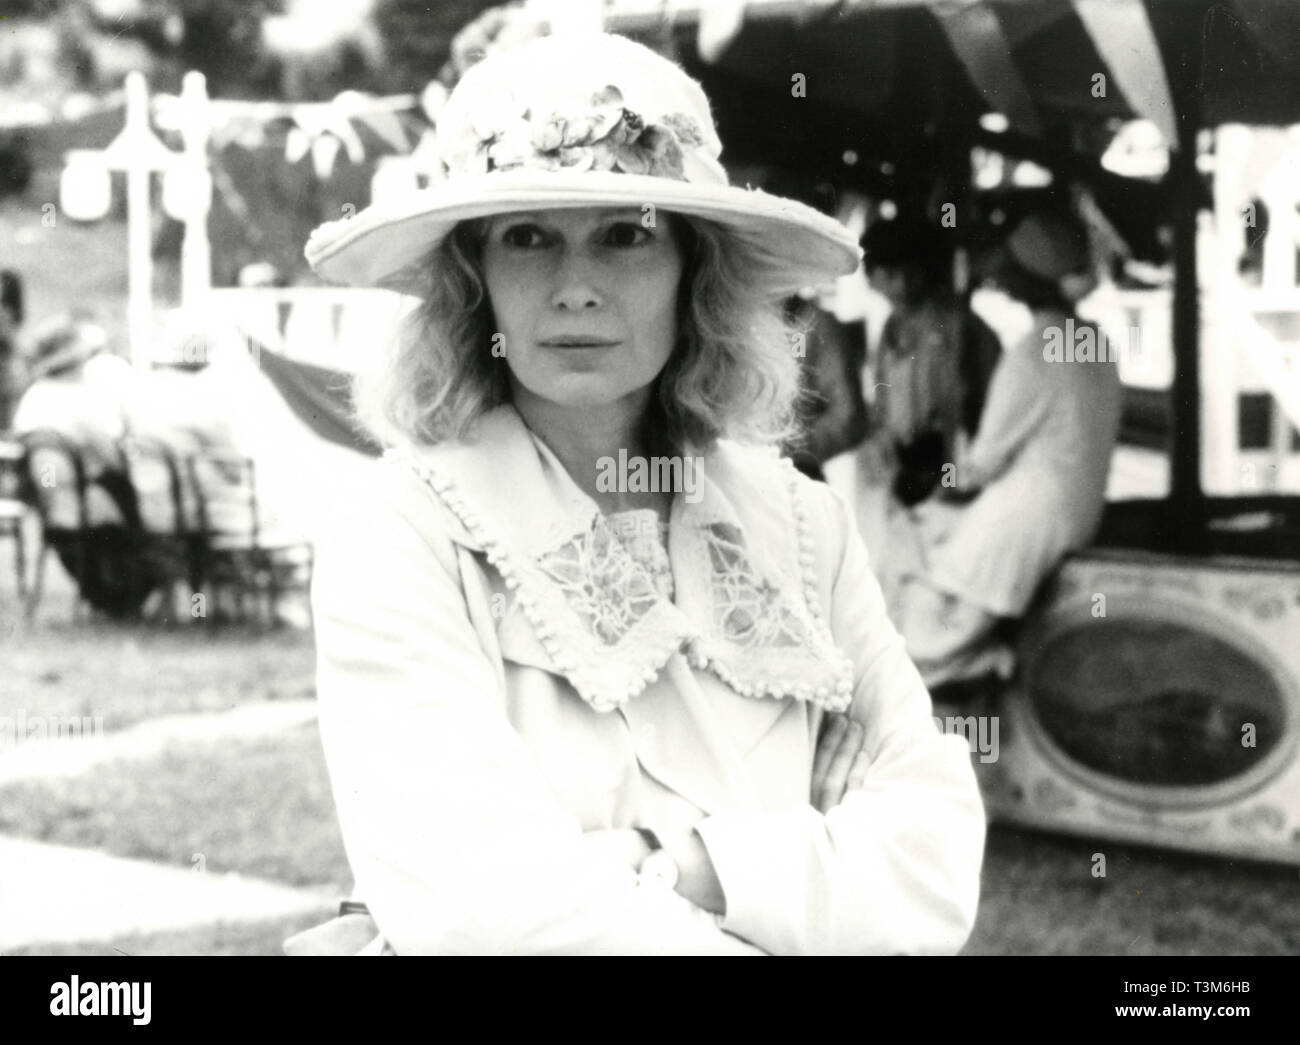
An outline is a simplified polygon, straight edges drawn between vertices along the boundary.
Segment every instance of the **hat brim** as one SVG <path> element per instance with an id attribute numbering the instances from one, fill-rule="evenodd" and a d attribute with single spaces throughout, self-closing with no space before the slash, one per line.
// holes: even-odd
<path id="1" fill-rule="evenodd" d="M 465 176 L 371 206 L 352 217 L 323 225 L 311 235 L 304 252 L 315 273 L 333 283 L 384 288 L 421 295 L 423 282 L 416 266 L 460 221 L 514 212 L 597 207 L 645 207 L 712 220 L 740 234 L 777 262 L 783 281 L 774 289 L 785 293 L 825 283 L 855 271 L 862 253 L 853 234 L 838 221 L 798 202 L 756 190 L 669 180 L 662 177 L 602 171 L 579 172 L 522 170 Z"/>

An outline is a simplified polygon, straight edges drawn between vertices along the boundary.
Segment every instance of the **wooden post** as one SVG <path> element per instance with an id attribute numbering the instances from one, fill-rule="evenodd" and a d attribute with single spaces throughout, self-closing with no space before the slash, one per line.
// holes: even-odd
<path id="1" fill-rule="evenodd" d="M 1196 121 L 1185 118 L 1180 124 L 1180 141 L 1170 155 L 1170 167 L 1167 177 L 1173 200 L 1173 255 L 1174 283 L 1171 324 L 1174 359 L 1171 402 L 1170 485 L 1167 534 L 1185 551 L 1199 546 L 1204 530 L 1204 503 L 1200 477 L 1202 432 L 1200 408 L 1200 299 L 1197 266 L 1198 214 L 1202 193 L 1196 155 Z"/>

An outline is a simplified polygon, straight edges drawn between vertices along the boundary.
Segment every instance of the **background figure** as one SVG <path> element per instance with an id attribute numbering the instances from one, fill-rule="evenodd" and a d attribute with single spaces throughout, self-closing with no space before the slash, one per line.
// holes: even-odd
<path id="1" fill-rule="evenodd" d="M 248 388 L 244 369 L 251 366 L 243 338 L 211 317 L 196 326 L 181 326 L 162 344 L 151 371 L 142 376 L 127 406 L 131 434 L 164 444 L 182 466 L 182 508 L 190 527 L 198 524 L 197 494 L 185 467 L 185 459 L 198 456 L 214 459 L 200 470 L 208 528 L 229 537 L 251 536 L 251 503 L 257 503 L 260 538 L 302 538 L 301 528 L 283 518 L 296 488 L 287 484 L 282 473 L 297 462 L 284 462 L 274 434 L 262 431 L 256 418 L 260 411 Z M 137 483 L 147 479 L 137 491 L 144 519 L 167 520 L 172 514 L 171 493 L 164 473 L 138 475 Z M 237 458 L 252 462 L 251 488 L 248 473 L 237 466 Z"/>
<path id="2" fill-rule="evenodd" d="M 181 469 L 181 509 L 188 528 L 197 528 L 199 517 L 196 494 L 186 467 L 186 459 L 205 452 L 236 453 L 230 433 L 229 404 L 215 394 L 211 383 L 202 376 L 209 359 L 209 345 L 202 335 L 185 333 L 182 337 L 164 339 L 155 351 L 152 369 L 140 375 L 137 387 L 127 403 L 128 426 L 132 436 L 166 447 Z M 173 528 L 175 509 L 169 475 L 164 467 L 137 467 L 133 476 L 143 524 L 148 530 L 165 532 Z"/>
<path id="3" fill-rule="evenodd" d="M 125 383 L 117 365 L 92 365 L 108 348 L 104 329 L 84 318 L 62 315 L 47 321 L 35 332 L 30 367 L 32 381 L 20 400 L 12 422 L 17 436 L 47 429 L 60 434 L 79 450 L 85 467 L 88 490 L 87 501 L 90 525 L 123 525 L 134 510 L 129 501 L 117 443 L 126 433 Z M 78 525 L 75 492 L 68 483 L 50 488 L 49 501 L 53 524 L 70 527 Z M 129 364 L 117 359 L 130 377 Z"/>
<path id="4" fill-rule="evenodd" d="M 86 541 L 75 546 L 61 539 L 60 531 L 78 533 L 82 523 L 77 492 L 62 452 L 38 448 L 33 452 L 32 471 L 35 477 L 50 469 L 50 483 L 38 478 L 46 536 L 70 575 L 78 580 L 82 597 L 93 606 L 116 616 L 136 613 L 155 584 L 134 555 L 132 533 L 139 521 L 138 508 L 119 448 L 119 441 L 127 432 L 127 415 L 136 375 L 128 363 L 106 351 L 107 339 L 103 329 L 86 319 L 65 315 L 46 322 L 35 335 L 31 367 L 33 381 L 24 393 L 14 417 L 14 433 L 20 436 L 43 431 L 56 433 L 74 447 L 84 463 L 86 486 Z"/>
<path id="5" fill-rule="evenodd" d="M 1042 209 L 1023 217 L 989 258 L 984 277 L 993 286 L 1025 304 L 1033 314 L 1033 329 L 1006 351 L 995 372 L 977 435 L 957 469 L 956 489 L 941 489 L 941 503 L 926 503 L 909 519 L 925 559 L 923 571 L 903 581 L 898 620 L 912 655 L 930 685 L 1007 668 L 1007 654 L 989 643 L 998 620 L 1022 616 L 1040 584 L 1066 554 L 1090 542 L 1103 512 L 1111 453 L 1118 433 L 1122 392 L 1116 363 L 1108 354 L 1084 353 L 1087 344 L 1100 345 L 1097 330 L 1076 318 L 1062 285 L 1074 287 L 1090 263 L 1085 228 L 1070 212 Z M 1052 350 L 1073 341 L 1071 356 Z"/>
<path id="6" fill-rule="evenodd" d="M 813 301 L 793 298 L 787 310 L 797 322 L 801 317 L 806 327 L 805 355 L 800 373 L 802 392 L 799 409 L 804 435 L 788 452 L 797 467 L 812 478 L 823 479 L 821 463 L 855 446 L 868 434 L 868 412 L 861 393 L 861 374 L 866 354 L 865 329 L 861 322 L 844 323 Z"/>
<path id="7" fill-rule="evenodd" d="M 18 344 L 18 332 L 24 320 L 23 289 L 21 278 L 16 272 L 7 269 L 0 272 L 0 434 L 10 429 L 18 401 L 27 382 L 26 368 Z"/>
<path id="8" fill-rule="evenodd" d="M 928 221 L 902 218 L 875 222 L 863 237 L 864 263 L 871 286 L 888 299 L 893 309 L 884 327 L 874 366 L 875 403 L 871 411 L 871 429 L 887 464 L 893 467 L 893 493 L 906 506 L 928 497 L 939 480 L 943 465 L 956 460 L 960 434 L 972 435 L 977 430 L 987 384 L 1001 352 L 997 337 L 950 288 L 952 255 L 947 236 Z"/>

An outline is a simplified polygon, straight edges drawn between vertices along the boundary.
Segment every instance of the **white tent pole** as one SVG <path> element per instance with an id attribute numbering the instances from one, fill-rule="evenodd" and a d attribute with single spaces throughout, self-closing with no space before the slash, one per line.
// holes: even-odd
<path id="1" fill-rule="evenodd" d="M 1202 408 L 1207 432 L 1215 433 L 1204 441 L 1202 474 L 1207 490 L 1216 495 L 1235 495 L 1243 491 L 1237 442 L 1238 422 L 1238 368 L 1239 342 L 1244 333 L 1246 304 L 1240 290 L 1237 263 L 1245 244 L 1245 217 L 1240 189 L 1244 168 L 1250 152 L 1250 131 L 1242 125 L 1224 125 L 1215 131 L 1214 172 L 1213 179 L 1215 215 L 1212 244 L 1204 251 L 1211 264 L 1207 270 L 1202 349 Z"/>
<path id="2" fill-rule="evenodd" d="M 208 183 L 208 164 L 207 149 L 210 130 L 210 114 L 204 74 L 191 70 L 184 77 L 181 98 L 181 130 L 184 146 L 184 160 L 196 197 L 185 215 L 181 263 L 181 293 L 183 306 L 188 309 L 201 304 L 211 286 L 211 250 L 207 223 L 209 203 L 206 187 Z"/>
<path id="3" fill-rule="evenodd" d="M 152 331 L 152 281 L 150 183 L 151 172 L 147 157 L 141 156 L 138 162 L 128 162 L 126 166 L 127 191 L 128 256 L 128 327 L 131 361 L 137 368 L 148 369 L 150 361 L 149 343 Z M 126 101 L 126 130 L 128 135 L 137 130 L 148 132 L 148 98 L 145 76 L 137 70 L 127 74 L 125 85 Z"/>

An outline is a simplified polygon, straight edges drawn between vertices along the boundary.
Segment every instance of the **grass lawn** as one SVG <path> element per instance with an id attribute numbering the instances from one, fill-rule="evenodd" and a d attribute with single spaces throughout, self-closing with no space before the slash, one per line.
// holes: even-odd
<path id="1" fill-rule="evenodd" d="M 191 869 L 200 855 L 208 872 L 237 872 L 296 886 L 328 886 L 345 896 L 352 886 L 315 723 L 268 738 L 215 745 L 177 744 L 155 757 L 106 763 L 83 775 L 65 779 L 17 782 L 0 789 L 0 833 L 99 851 Z"/>
<path id="2" fill-rule="evenodd" d="M 4 669 L 0 676 L 0 715 L 14 715 L 21 708 L 29 715 L 101 717 L 104 732 L 116 731 L 160 715 L 199 711 L 223 711 L 248 702 L 310 697 L 314 694 L 314 644 L 311 632 L 285 628 L 273 631 L 199 623 L 162 627 L 97 620 L 76 625 L 66 622 L 0 636 Z"/>
<path id="3" fill-rule="evenodd" d="M 1300 954 L 1300 875 L 1296 868 L 1239 861 L 1120 844 L 1104 840 L 1058 836 L 996 826 L 988 834 L 979 916 L 965 954 L 1067 955 L 1071 954 L 1156 955 Z M 1107 878 L 1092 878 L 1092 853 L 1105 853 Z"/>
<path id="4" fill-rule="evenodd" d="M 73 622 L 74 586 L 56 558 L 51 557 L 46 570 L 46 590 L 33 625 L 21 621 L 11 568 L 6 556 L 0 561 L 0 716 L 15 716 L 21 708 L 27 716 L 101 717 L 104 733 L 120 730 L 157 716 L 187 712 L 222 711 L 251 702 L 314 696 L 314 638 L 309 630 L 214 624 L 209 620 L 186 621 L 170 626 L 147 623 L 114 622 L 100 616 Z"/>
<path id="5" fill-rule="evenodd" d="M 109 941 L 86 943 L 46 945 L 15 949 L 6 953 L 14 956 L 31 955 L 54 956 L 195 956 L 206 955 L 229 956 L 281 956 L 283 940 L 324 920 L 321 916 L 307 914 L 284 919 L 246 924 L 210 926 L 195 930 L 128 936 Z"/>

